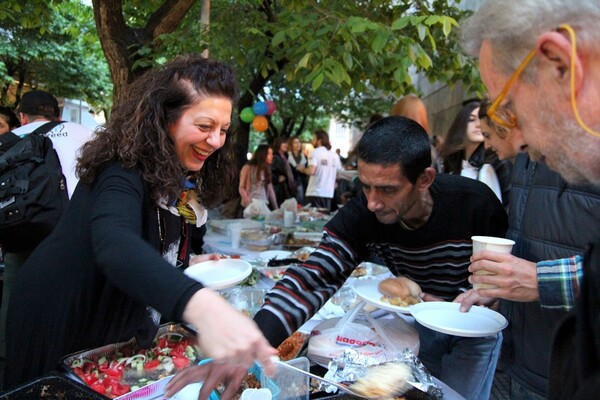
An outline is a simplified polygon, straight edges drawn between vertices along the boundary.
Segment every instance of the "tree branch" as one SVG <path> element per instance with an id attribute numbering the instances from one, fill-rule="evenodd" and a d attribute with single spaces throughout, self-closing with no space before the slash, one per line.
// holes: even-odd
<path id="1" fill-rule="evenodd" d="M 166 0 L 150 17 L 144 29 L 150 37 L 154 39 L 163 34 L 173 32 L 178 26 L 187 13 L 196 2 L 198 0 Z"/>

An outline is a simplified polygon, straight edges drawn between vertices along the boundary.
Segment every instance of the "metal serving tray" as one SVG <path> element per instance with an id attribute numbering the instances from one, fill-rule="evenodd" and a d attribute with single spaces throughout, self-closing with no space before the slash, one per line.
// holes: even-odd
<path id="1" fill-rule="evenodd" d="M 90 349 L 70 354 L 62 358 L 59 365 L 64 369 L 67 377 L 84 385 L 85 385 L 77 375 L 73 373 L 70 367 L 75 360 L 82 359 L 90 359 L 96 361 L 100 358 L 109 356 L 128 348 L 133 349 L 137 349 L 135 337 L 129 341 L 106 345 L 98 348 Z M 141 387 L 141 388 L 118 397 L 115 399 L 124 400 L 134 399 L 139 400 L 148 400 L 156 398 L 160 396 L 164 393 L 164 387 L 175 373 L 174 369 L 170 375 L 162 378 L 151 384 Z M 156 338 L 168 333 L 173 333 L 180 334 L 187 338 L 195 338 L 196 334 L 193 330 L 182 324 L 171 324 L 161 325 L 158 330 Z M 202 357 L 199 355 L 195 361 L 196 364 Z M 100 397 L 106 399 L 105 395 Z"/>

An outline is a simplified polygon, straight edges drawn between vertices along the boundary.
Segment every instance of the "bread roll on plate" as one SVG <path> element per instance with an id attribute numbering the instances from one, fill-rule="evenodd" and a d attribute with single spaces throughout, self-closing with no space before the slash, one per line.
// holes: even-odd
<path id="1" fill-rule="evenodd" d="M 378 289 L 383 295 L 381 300 L 395 306 L 405 307 L 411 305 L 421 302 L 421 298 L 422 292 L 420 286 L 415 282 L 405 277 L 396 277 L 392 278 L 388 278 L 381 281 L 378 285 Z"/>

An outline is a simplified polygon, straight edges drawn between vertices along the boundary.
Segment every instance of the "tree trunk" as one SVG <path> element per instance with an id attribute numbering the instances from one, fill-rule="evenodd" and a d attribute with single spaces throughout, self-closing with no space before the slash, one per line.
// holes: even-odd
<path id="1" fill-rule="evenodd" d="M 145 27 L 141 29 L 133 29 L 126 24 L 123 14 L 122 0 L 92 0 L 96 26 L 102 48 L 108 63 L 114 87 L 113 96 L 113 104 L 118 104 L 126 87 L 148 68 L 132 68 L 136 60 L 136 51 L 143 45 L 151 45 L 160 35 L 173 32 L 178 26 L 196 0 L 166 0 L 149 18 Z"/>
<path id="2" fill-rule="evenodd" d="M 210 24 L 210 13 L 211 5 L 210 0 L 202 0 L 201 14 L 200 19 L 201 31 L 203 35 L 208 33 Z M 209 50 L 208 46 L 203 50 L 202 54 L 205 58 L 209 58 Z"/>

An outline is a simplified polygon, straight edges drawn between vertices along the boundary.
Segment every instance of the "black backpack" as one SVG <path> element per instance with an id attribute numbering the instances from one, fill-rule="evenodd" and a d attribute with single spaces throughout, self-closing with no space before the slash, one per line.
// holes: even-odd
<path id="1" fill-rule="evenodd" d="M 22 138 L 11 132 L 0 135 L 0 242 L 5 252 L 19 252 L 33 249 L 54 229 L 68 204 L 68 196 L 66 188 L 66 182 L 59 159 L 52 142 L 45 134 L 63 122 L 48 122 Z"/>

